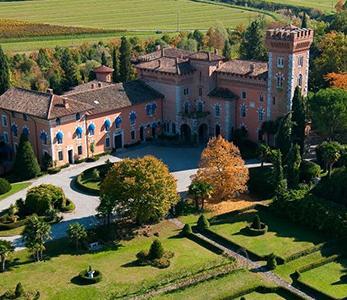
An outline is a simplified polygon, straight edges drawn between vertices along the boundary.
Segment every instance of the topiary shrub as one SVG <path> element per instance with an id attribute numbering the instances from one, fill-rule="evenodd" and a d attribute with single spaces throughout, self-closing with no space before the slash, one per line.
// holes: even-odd
<path id="1" fill-rule="evenodd" d="M 88 266 L 90 267 L 86 270 L 81 271 L 79 275 L 79 279 L 85 284 L 94 284 L 100 282 L 102 279 L 102 274 L 100 271 L 96 270 L 92 270 L 91 266 Z M 91 271 L 93 273 L 92 277 L 89 275 Z"/>
<path id="2" fill-rule="evenodd" d="M 262 225 L 260 219 L 258 215 L 257 214 L 254 218 L 253 223 L 252 222 L 251 227 L 254 229 L 258 229 L 258 230 L 262 228 Z"/>
<path id="3" fill-rule="evenodd" d="M 136 256 L 138 265 L 143 266 L 147 265 L 151 265 L 158 268 L 166 268 L 170 266 L 170 260 L 174 255 L 174 253 L 170 251 L 164 251 L 164 249 L 161 243 L 158 239 L 155 239 L 152 244 L 149 251 L 141 250 L 143 251 L 138 252 Z"/>
<path id="4" fill-rule="evenodd" d="M 161 243 L 157 238 L 156 241 L 155 239 L 151 245 L 149 252 L 148 258 L 153 260 L 154 259 L 159 259 L 163 257 L 164 253 L 164 249 Z"/>
<path id="5" fill-rule="evenodd" d="M 190 224 L 185 224 L 181 232 L 181 235 L 185 237 L 187 237 L 191 235 L 192 233 L 192 229 Z"/>
<path id="6" fill-rule="evenodd" d="M 15 297 L 18 298 L 23 296 L 25 292 L 23 287 L 20 281 L 16 286 L 15 291 Z"/>
<path id="7" fill-rule="evenodd" d="M 274 270 L 277 266 L 277 261 L 276 257 L 273 253 L 269 255 L 267 259 L 267 266 L 270 270 Z"/>
<path id="8" fill-rule="evenodd" d="M 11 186 L 9 182 L 5 179 L 4 178 L 0 178 L 0 195 L 4 194 L 10 191 L 11 190 Z"/>
<path id="9" fill-rule="evenodd" d="M 268 226 L 260 221 L 260 219 L 258 215 L 255 215 L 253 222 L 246 228 L 249 235 L 255 236 L 262 235 L 266 233 L 268 229 Z"/>
<path id="10" fill-rule="evenodd" d="M 321 167 L 317 164 L 311 161 L 302 160 L 300 167 L 300 181 L 308 183 L 312 182 L 313 180 L 314 179 L 319 177 L 321 173 Z"/>
<path id="11" fill-rule="evenodd" d="M 263 167 L 250 168 L 249 171 L 249 175 L 248 188 L 250 192 L 250 193 L 254 194 L 263 199 L 268 199 L 274 196 L 275 190 L 273 170 L 274 169 L 270 166 L 265 166 Z"/>
<path id="12" fill-rule="evenodd" d="M 197 228 L 202 231 L 208 229 L 210 226 L 210 224 L 208 220 L 205 215 L 201 215 L 198 220 L 197 224 Z"/>

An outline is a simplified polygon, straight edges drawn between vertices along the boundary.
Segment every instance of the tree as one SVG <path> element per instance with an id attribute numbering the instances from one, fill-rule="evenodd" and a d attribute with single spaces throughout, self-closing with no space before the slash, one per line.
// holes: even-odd
<path id="1" fill-rule="evenodd" d="M 256 19 L 250 23 L 250 24 L 247 28 L 240 46 L 240 55 L 241 59 L 250 60 L 267 60 L 267 54 L 266 49 L 264 43 L 264 19 Z"/>
<path id="2" fill-rule="evenodd" d="M 271 136 L 276 134 L 278 129 L 277 123 L 275 121 L 269 120 L 264 122 L 263 121 L 261 128 L 261 132 L 264 134 L 266 134 L 266 140 L 267 144 L 270 144 L 270 138 Z"/>
<path id="3" fill-rule="evenodd" d="M 159 259 L 163 257 L 164 253 L 164 249 L 160 240 L 156 239 L 152 242 L 149 252 L 148 257 L 153 260 L 155 259 Z"/>
<path id="4" fill-rule="evenodd" d="M 222 50 L 224 47 L 225 40 L 227 39 L 228 35 L 226 30 L 222 24 L 221 23 L 217 23 L 216 25 L 209 28 L 206 34 L 206 36 L 208 39 L 208 46 L 213 48 Z"/>
<path id="5" fill-rule="evenodd" d="M 193 180 L 193 181 L 189 187 L 188 193 L 194 198 L 195 202 L 196 208 L 199 209 L 201 204 L 201 208 L 203 211 L 204 207 L 205 199 L 209 199 L 210 198 L 213 191 L 213 189 L 212 185 L 206 182 L 201 181 L 197 180 Z"/>
<path id="6" fill-rule="evenodd" d="M 274 270 L 277 266 L 277 261 L 276 257 L 273 253 L 269 255 L 267 259 L 267 266 L 270 270 Z"/>
<path id="7" fill-rule="evenodd" d="M 259 215 L 255 215 L 255 216 L 251 225 L 251 227 L 255 229 L 260 230 L 262 229 L 262 226 Z"/>
<path id="8" fill-rule="evenodd" d="M 261 167 L 265 166 L 264 165 L 264 163 L 268 158 L 270 154 L 271 150 L 269 146 L 263 143 L 261 143 L 258 148 L 258 155 L 261 162 Z"/>
<path id="9" fill-rule="evenodd" d="M 302 19 L 301 28 L 308 28 L 308 25 L 306 12 L 304 12 L 303 15 Z"/>
<path id="10" fill-rule="evenodd" d="M 339 13 L 344 10 L 344 8 L 345 0 L 338 0 L 335 6 L 336 12 Z"/>
<path id="11" fill-rule="evenodd" d="M 224 55 L 225 59 L 230 60 L 231 58 L 231 49 L 232 51 L 230 43 L 228 40 L 225 40 L 225 42 L 223 50 L 223 57 Z"/>
<path id="12" fill-rule="evenodd" d="M 291 130 L 292 137 L 292 141 L 300 146 L 300 153 L 303 154 L 304 150 L 305 134 L 306 120 L 306 116 L 304 100 L 301 94 L 301 89 L 297 86 L 294 93 L 294 96 L 292 102 L 292 132 Z"/>
<path id="13" fill-rule="evenodd" d="M 107 206 L 106 211 L 110 211 L 113 203 L 113 210 L 119 217 L 128 218 L 135 221 L 139 224 L 144 224 L 150 222 L 156 222 L 166 215 L 172 206 L 174 206 L 179 200 L 176 189 L 176 180 L 170 173 L 167 166 L 161 161 L 152 156 L 146 156 L 142 158 L 132 159 L 125 159 L 114 164 L 113 168 L 109 171 L 105 179 L 102 181 L 100 194 L 102 199 L 106 196 Z"/>
<path id="14" fill-rule="evenodd" d="M 6 269 L 6 260 L 9 255 L 13 252 L 14 252 L 14 247 L 10 241 L 2 240 L 0 240 L 0 252 L 1 268 L 1 272 L 4 272 Z"/>
<path id="15" fill-rule="evenodd" d="M 195 40 L 196 40 L 198 48 L 198 50 L 201 50 L 203 48 L 204 44 L 204 35 L 201 31 L 197 30 L 194 30 L 193 34 L 192 35 Z"/>
<path id="16" fill-rule="evenodd" d="M 72 87 L 78 85 L 79 81 L 79 74 L 77 65 L 73 59 L 71 52 L 69 48 L 65 48 L 63 51 L 61 59 L 61 67 L 64 72 L 63 79 L 63 86 L 65 90 L 67 90 Z"/>
<path id="17" fill-rule="evenodd" d="M 324 78 L 328 81 L 330 86 L 333 87 L 345 90 L 346 92 L 347 90 L 347 73 L 328 73 Z"/>
<path id="18" fill-rule="evenodd" d="M 185 224 L 181 232 L 182 236 L 186 237 L 190 236 L 193 232 L 192 231 L 191 225 L 189 224 Z"/>
<path id="19" fill-rule="evenodd" d="M 23 297 L 25 293 L 23 286 L 20 281 L 16 286 L 15 291 L 15 297 L 18 298 Z"/>
<path id="20" fill-rule="evenodd" d="M 280 121 L 278 130 L 276 134 L 276 147 L 281 151 L 283 159 L 286 160 L 287 156 L 292 145 L 292 115 L 293 114 L 289 113 L 287 115 L 283 117 Z"/>
<path id="21" fill-rule="evenodd" d="M 101 195 L 100 198 L 100 203 L 98 207 L 97 208 L 97 212 L 98 212 L 100 216 L 104 218 L 104 223 L 108 226 L 110 225 L 113 213 L 115 208 L 114 205 L 114 199 L 108 195 Z"/>
<path id="22" fill-rule="evenodd" d="M 20 140 L 13 167 L 13 171 L 17 179 L 22 180 L 26 180 L 34 178 L 38 176 L 41 172 L 40 167 L 35 154 L 33 150 L 30 142 L 25 134 L 21 134 Z"/>
<path id="23" fill-rule="evenodd" d="M 112 80 L 114 83 L 118 83 L 119 81 L 119 66 L 118 55 L 116 47 L 114 47 L 112 51 L 112 61 L 113 67 Z"/>
<path id="24" fill-rule="evenodd" d="M 300 146 L 296 144 L 291 147 L 291 148 L 288 155 L 287 172 L 287 178 L 288 186 L 291 188 L 297 188 L 300 178 L 300 169 L 301 163 Z"/>
<path id="25" fill-rule="evenodd" d="M 8 60 L 2 49 L 1 45 L 0 47 L 0 95 L 2 95 L 5 91 L 9 89 L 10 85 L 10 72 Z"/>
<path id="26" fill-rule="evenodd" d="M 197 225 L 198 229 L 203 231 L 204 230 L 208 229 L 210 226 L 210 224 L 208 220 L 205 215 L 200 215 L 199 220 L 198 218 Z"/>
<path id="27" fill-rule="evenodd" d="M 36 61 L 38 65 L 42 71 L 47 71 L 50 67 L 51 69 L 52 63 L 49 57 L 47 49 L 40 48 L 38 54 L 37 59 Z"/>
<path id="28" fill-rule="evenodd" d="M 310 106 L 312 117 L 314 127 L 322 134 L 329 139 L 334 139 L 337 133 L 347 131 L 347 92 L 341 89 L 331 88 L 321 90 L 313 96 L 310 100 Z"/>
<path id="29" fill-rule="evenodd" d="M 279 194 L 286 186 L 286 182 L 284 178 L 284 175 L 282 161 L 282 154 L 280 150 L 272 150 L 271 153 L 271 159 L 273 166 L 273 177 L 272 175 L 273 181 L 273 185 L 275 188 L 275 194 Z"/>
<path id="30" fill-rule="evenodd" d="M 213 191 L 211 199 L 212 201 L 217 202 L 229 200 L 237 193 L 247 191 L 248 171 L 238 149 L 234 144 L 227 141 L 220 136 L 217 137 L 213 138 L 209 141 L 207 146 L 202 153 L 198 172 L 196 178 L 198 181 L 207 182 L 213 187 Z"/>
<path id="31" fill-rule="evenodd" d="M 43 256 L 43 252 L 45 249 L 44 245 L 47 240 L 51 239 L 51 226 L 47 223 L 40 219 L 35 215 L 34 215 L 27 219 L 27 222 L 23 232 L 23 236 L 25 243 L 26 247 L 32 252 L 37 262 L 38 261 L 42 260 Z"/>
<path id="32" fill-rule="evenodd" d="M 95 144 L 93 141 L 90 145 L 90 151 L 92 154 L 92 158 L 94 158 L 95 148 Z"/>
<path id="33" fill-rule="evenodd" d="M 68 228 L 68 236 L 72 243 L 74 243 L 76 247 L 76 249 L 78 249 L 81 242 L 83 242 L 87 237 L 87 232 L 85 228 L 82 224 L 78 223 L 73 223 L 75 224 L 70 224 Z"/>
<path id="34" fill-rule="evenodd" d="M 101 55 L 101 64 L 105 66 L 108 66 L 108 63 L 105 51 L 103 51 Z"/>
<path id="35" fill-rule="evenodd" d="M 132 76 L 131 55 L 131 48 L 130 44 L 124 35 L 121 39 L 120 54 L 120 60 L 119 75 L 120 73 L 119 80 L 122 82 L 126 82 L 130 80 Z"/>
<path id="36" fill-rule="evenodd" d="M 328 176 L 331 177 L 331 174 L 333 166 L 339 159 L 341 156 L 341 146 L 339 143 L 335 142 L 323 142 L 322 144 L 318 146 L 317 151 L 319 151 L 322 159 L 325 165 L 325 170 L 329 171 L 328 172 Z"/>

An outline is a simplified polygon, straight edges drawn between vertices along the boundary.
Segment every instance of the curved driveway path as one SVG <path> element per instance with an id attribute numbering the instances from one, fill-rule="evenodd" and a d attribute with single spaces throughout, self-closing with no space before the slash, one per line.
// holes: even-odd
<path id="1" fill-rule="evenodd" d="M 171 172 L 177 180 L 177 188 L 178 192 L 186 192 L 191 180 L 191 176 L 196 173 L 197 168 L 202 148 L 174 148 L 145 145 L 121 151 L 114 156 L 110 155 L 102 157 L 97 161 L 92 163 L 83 163 L 71 166 L 54 175 L 46 175 L 32 181 L 32 185 L 28 188 L 10 196 L 5 199 L 0 201 L 0 211 L 7 208 L 19 198 L 25 198 L 26 192 L 30 187 L 35 186 L 42 184 L 53 184 L 62 188 L 68 198 L 74 202 L 76 209 L 71 213 L 64 214 L 62 222 L 52 225 L 52 238 L 57 239 L 65 236 L 69 224 L 73 222 L 78 222 L 87 227 L 91 227 L 97 223 L 95 216 L 97 207 L 100 199 L 96 196 L 86 195 L 75 190 L 72 185 L 72 180 L 80 173 L 89 168 L 103 164 L 109 158 L 113 163 L 127 157 L 140 157 L 150 154 L 156 156 L 162 160 L 168 165 Z M 11 240 L 18 250 L 23 248 L 23 243 L 20 235 L 10 237 L 0 237 L 0 239 Z M 248 167 L 258 166 L 258 163 L 249 161 L 247 164 Z"/>

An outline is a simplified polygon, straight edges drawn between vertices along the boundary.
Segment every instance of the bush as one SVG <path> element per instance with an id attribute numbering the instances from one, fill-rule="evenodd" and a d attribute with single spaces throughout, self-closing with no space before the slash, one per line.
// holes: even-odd
<path id="1" fill-rule="evenodd" d="M 267 266 L 270 270 L 274 270 L 277 266 L 277 262 L 276 257 L 274 254 L 270 254 L 267 259 Z"/>
<path id="2" fill-rule="evenodd" d="M 183 228 L 181 234 L 183 235 L 181 236 L 187 237 L 191 235 L 192 233 L 192 229 L 190 224 L 185 224 Z"/>
<path id="3" fill-rule="evenodd" d="M 170 266 L 170 260 L 164 257 L 161 257 L 163 258 L 153 260 L 152 265 L 152 266 L 156 267 L 160 269 L 167 268 Z"/>
<path id="4" fill-rule="evenodd" d="M 100 271 L 96 270 L 94 270 L 93 278 L 90 278 L 88 275 L 88 271 L 92 269 L 91 268 L 90 266 L 88 270 L 83 270 L 79 275 L 80 280 L 85 284 L 94 284 L 100 282 L 102 279 L 102 274 Z"/>
<path id="5" fill-rule="evenodd" d="M 273 176 L 273 171 L 272 167 L 268 166 L 263 166 L 265 167 L 250 168 L 249 171 L 249 176 L 248 187 L 250 192 L 264 199 L 268 199 L 274 196 L 275 190 L 275 188 Z"/>
<path id="6" fill-rule="evenodd" d="M 198 220 L 197 224 L 197 228 L 202 231 L 208 229 L 210 226 L 209 222 L 205 215 L 201 215 Z"/>
<path id="7" fill-rule="evenodd" d="M 15 291 L 15 297 L 18 298 L 23 296 L 24 294 L 24 289 L 20 281 L 16 286 Z"/>
<path id="8" fill-rule="evenodd" d="M 98 181 L 100 180 L 100 176 L 99 172 L 97 168 L 93 168 L 95 169 L 92 169 L 91 174 L 91 179 L 94 181 Z"/>
<path id="9" fill-rule="evenodd" d="M 0 195 L 4 194 L 10 191 L 11 190 L 11 186 L 9 182 L 5 179 L 4 178 L 0 178 Z"/>
<path id="10" fill-rule="evenodd" d="M 254 219 L 251 225 L 252 228 L 255 229 L 259 230 L 262 229 L 262 224 L 258 215 L 257 214 L 254 218 Z"/>
<path id="11" fill-rule="evenodd" d="M 321 167 L 317 164 L 313 162 L 304 160 L 301 162 L 300 171 L 300 181 L 307 183 L 313 182 L 312 181 L 312 180 L 320 176 L 321 172 Z"/>
<path id="12" fill-rule="evenodd" d="M 57 167 L 53 168 L 48 168 L 47 170 L 48 174 L 52 174 L 51 175 L 59 173 L 61 170 L 61 168 L 60 167 Z"/>
<path id="13" fill-rule="evenodd" d="M 163 257 L 164 253 L 164 249 L 161 243 L 158 239 L 157 239 L 153 241 L 150 248 L 148 257 L 153 260 L 155 259 L 159 259 Z"/>

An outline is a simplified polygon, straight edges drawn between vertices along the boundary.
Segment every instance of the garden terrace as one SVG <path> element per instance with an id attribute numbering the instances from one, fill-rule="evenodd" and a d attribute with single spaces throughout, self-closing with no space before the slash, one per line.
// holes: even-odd
<path id="1" fill-rule="evenodd" d="M 68 240 L 57 240 L 47 244 L 47 252 L 48 260 L 43 263 L 33 263 L 26 250 L 14 254 L 12 266 L 9 271 L 1 275 L 0 288 L 0 293 L 6 290 L 9 286 L 13 286 L 20 281 L 24 285 L 39 290 L 43 299 L 83 299 L 87 298 L 104 299 L 114 296 L 146 291 L 151 287 L 155 286 L 197 271 L 223 263 L 229 263 L 226 259 L 202 247 L 188 239 L 177 237 L 179 232 L 174 224 L 165 221 L 151 228 L 151 237 L 138 236 L 128 241 L 122 241 L 118 244 L 95 253 L 75 252 L 74 247 L 69 245 Z M 159 232 L 159 237 L 165 249 L 175 252 L 168 269 L 160 269 L 149 266 L 136 266 L 136 255 L 140 250 L 149 248 L 154 238 L 154 232 Z M 103 280 L 96 284 L 88 286 L 79 286 L 75 284 L 75 278 L 81 270 L 86 269 L 89 265 L 103 273 Z"/>
<path id="2" fill-rule="evenodd" d="M 309 252 L 318 250 L 327 240 L 324 236 L 315 232 L 298 226 L 272 214 L 265 208 L 247 210 L 243 212 L 227 214 L 214 217 L 210 220 L 211 226 L 209 231 L 215 236 L 219 236 L 235 247 L 245 249 L 249 255 L 257 259 L 263 260 L 273 252 L 282 262 L 294 259 L 298 255 L 302 252 Z M 253 221 L 255 214 L 258 214 L 262 222 L 268 226 L 268 230 L 264 235 L 256 236 L 251 236 L 246 233 L 246 227 Z"/>

